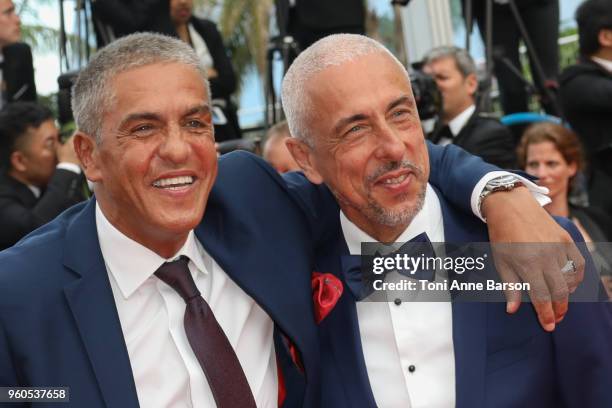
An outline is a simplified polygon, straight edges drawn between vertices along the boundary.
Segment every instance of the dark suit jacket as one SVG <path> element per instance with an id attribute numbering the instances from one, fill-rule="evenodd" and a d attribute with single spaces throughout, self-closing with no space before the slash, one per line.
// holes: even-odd
<path id="1" fill-rule="evenodd" d="M 92 3 L 92 17 L 98 41 L 100 47 L 107 44 L 109 39 L 105 37 L 105 29 L 100 29 L 103 27 L 109 27 L 115 38 L 118 38 L 133 33 L 141 31 L 147 31 L 156 32 L 168 35 L 173 35 L 174 29 L 170 16 L 169 1 L 165 0 L 97 0 Z"/>
<path id="2" fill-rule="evenodd" d="M 531 305 L 523 305 L 516 315 L 507 315 L 504 303 L 452 303 L 454 353 L 455 357 L 456 408 L 499 408 L 530 407 L 548 408 L 567 407 L 608 407 L 612 398 L 609 394 L 612 376 L 612 309 L 609 303 L 572 303 L 564 320 L 552 334 L 542 331 Z M 363 355 L 355 300 L 347 288 L 332 311 L 320 324 L 322 376 L 322 407 L 347 408 L 376 407 Z M 441 197 L 445 236 L 449 243 L 488 242 L 486 227 L 478 220 L 452 207 Z M 339 223 L 335 222 L 336 234 L 317 252 L 316 271 L 330 272 L 343 279 L 340 256 L 349 254 Z M 577 291 L 598 292 L 599 281 L 591 275 Z M 558 219 L 560 223 L 578 241 L 582 239 L 575 226 L 565 219 Z M 590 258 L 582 247 L 589 273 L 593 272 Z"/>
<path id="3" fill-rule="evenodd" d="M 85 199 L 82 188 L 84 180 L 82 175 L 63 169 L 57 169 L 46 188 L 38 200 L 27 186 L 6 174 L 0 175 L 0 226 L 0 250 L 10 247 L 31 231 L 50 221 L 67 208 Z"/>
<path id="4" fill-rule="evenodd" d="M 93 408 L 97 407 L 124 408 L 139 406 L 127 351 L 95 227 L 94 200 L 73 207 L 51 222 L 35 231 L 17 245 L 0 253 L 0 384 L 4 386 L 70 386 L 72 406 Z M 297 347 L 306 373 L 302 375 L 280 346 L 282 370 L 288 389 L 287 406 L 320 407 L 320 378 L 319 341 L 312 308 L 311 278 L 314 243 L 324 241 L 323 235 L 337 218 L 337 206 L 328 190 L 305 183 L 303 177 L 294 172 L 283 179 L 269 166 L 254 156 L 241 151 L 221 157 L 219 165 L 219 174 L 208 201 L 204 219 L 194 232 L 204 247 L 233 280 L 267 312 L 281 332 Z M 430 146 L 433 180 L 445 185 L 445 191 L 469 209 L 471 188 L 492 167 L 458 149 Z"/>
<path id="5" fill-rule="evenodd" d="M 328 35 L 336 33 L 344 33 L 365 34 L 365 18 L 366 8 L 364 0 L 297 0 L 294 7 L 288 8 L 287 0 L 283 0 L 278 15 L 280 21 L 288 21 L 287 32 L 295 38 L 302 51 L 318 40 Z M 286 31 L 280 29 L 281 35 Z"/>
<path id="6" fill-rule="evenodd" d="M 212 98 L 228 98 L 236 89 L 236 76 L 231 62 L 221 36 L 214 22 L 207 20 L 193 17 L 189 20 L 193 27 L 203 38 L 213 60 L 214 67 L 218 74 L 217 77 L 209 79 L 211 90 Z"/>
<path id="7" fill-rule="evenodd" d="M 514 138 L 510 130 L 495 119 L 483 115 L 478 112 L 475 112 L 461 130 L 453 139 L 453 143 L 471 153 L 480 157 L 487 162 L 503 168 L 514 168 L 516 165 L 516 158 Z M 434 143 L 438 143 L 441 137 L 441 132 L 437 131 L 431 138 Z"/>
<path id="8" fill-rule="evenodd" d="M 603 171 L 608 177 L 612 177 L 612 134 L 610 130 L 612 126 L 612 106 L 609 102 L 612 98 L 612 74 L 598 64 L 588 59 L 583 59 L 578 64 L 568 67 L 562 74 L 560 78 L 560 90 L 559 95 L 564 114 L 569 123 L 579 136 L 586 150 L 589 162 L 592 168 Z"/>
<path id="9" fill-rule="evenodd" d="M 2 48 L 2 53 L 4 57 L 4 62 L 2 70 L 3 76 L 3 80 L 6 82 L 7 102 L 24 101 L 36 101 L 37 97 L 34 75 L 32 56 L 30 47 L 24 43 L 16 43 Z"/>

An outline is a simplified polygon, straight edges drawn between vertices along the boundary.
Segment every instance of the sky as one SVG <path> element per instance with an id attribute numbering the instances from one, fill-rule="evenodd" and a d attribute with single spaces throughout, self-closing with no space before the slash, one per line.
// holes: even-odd
<path id="1" fill-rule="evenodd" d="M 240 101 L 240 116 L 241 126 L 252 126 L 263 118 L 261 111 L 264 103 L 263 89 L 256 74 L 252 73 L 246 79 Z M 57 78 L 60 74 L 60 65 L 57 51 L 40 52 L 35 51 L 34 58 L 35 72 L 37 89 L 40 94 L 46 95 L 57 91 Z M 57 29 L 59 28 L 59 0 L 50 5 L 41 5 L 36 8 L 38 22 L 27 16 L 23 17 L 24 24 L 36 22 Z M 573 24 L 573 13 L 582 0 L 559 0 L 561 8 L 561 22 L 563 26 Z M 368 0 L 369 7 L 377 11 L 378 15 L 391 14 L 392 10 L 389 0 Z M 73 15 L 71 11 L 74 6 L 74 1 L 65 1 L 66 29 L 72 31 L 74 24 Z M 462 32 L 456 32 L 455 37 L 456 45 L 461 46 L 464 40 Z M 473 49 L 474 54 L 482 53 L 482 48 L 475 45 Z M 280 73 L 278 69 L 274 72 L 277 77 Z M 37 0 L 31 0 L 31 3 L 36 4 Z M 478 41 L 476 33 L 474 41 Z M 426 1 L 424 0 L 412 0 L 416 1 Z"/>

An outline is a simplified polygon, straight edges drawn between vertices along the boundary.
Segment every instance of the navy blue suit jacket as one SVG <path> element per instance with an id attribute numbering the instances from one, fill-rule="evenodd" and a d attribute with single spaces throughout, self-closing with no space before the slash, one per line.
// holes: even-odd
<path id="1" fill-rule="evenodd" d="M 70 208 L 54 220 L 30 234 L 14 247 L 0 253 L 0 386 L 70 386 L 71 406 L 94 408 L 99 407 L 126 408 L 139 406 L 128 355 L 103 258 L 100 249 L 95 226 L 94 200 Z M 336 203 L 325 188 L 314 186 L 295 174 L 283 179 L 260 159 L 240 151 L 220 159 L 218 177 L 208 201 L 204 219 L 194 232 L 204 247 L 234 281 L 259 303 L 275 322 L 277 330 L 297 346 L 306 374 L 301 374 L 287 357 L 280 342 L 276 342 L 280 360 L 290 363 L 283 370 L 289 392 L 285 406 L 319 407 L 320 403 L 320 378 L 319 341 L 313 315 L 310 282 L 313 266 L 314 243 L 320 240 L 338 216 Z M 446 184 L 446 192 L 468 209 L 471 189 L 482 175 L 493 168 L 455 148 L 445 149 L 431 146 L 432 178 Z M 41 403 L 40 407 L 53 405 Z"/>
<path id="2" fill-rule="evenodd" d="M 543 330 L 531 305 L 523 305 L 516 315 L 508 315 L 505 311 L 505 303 L 464 303 L 452 304 L 456 392 L 456 408 L 497 408 L 534 407 L 543 408 L 574 407 L 578 408 L 611 406 L 612 368 L 612 309 L 610 303 L 572 303 L 566 316 L 551 335 Z M 355 301 L 347 288 L 332 311 L 320 324 L 322 377 L 322 407 L 345 408 L 376 407 L 364 360 Z M 451 206 L 441 197 L 445 237 L 451 243 L 488 242 L 486 227 L 477 219 Z M 349 254 L 339 223 L 335 222 L 336 233 L 317 252 L 316 271 L 330 272 L 343 279 L 340 256 Z M 587 263 L 588 276 L 578 291 L 597 293 L 600 285 L 593 275 L 592 262 L 582 247 Z M 566 219 L 557 220 L 571 234 L 575 241 L 582 241 L 580 234 L 574 225 Z"/>

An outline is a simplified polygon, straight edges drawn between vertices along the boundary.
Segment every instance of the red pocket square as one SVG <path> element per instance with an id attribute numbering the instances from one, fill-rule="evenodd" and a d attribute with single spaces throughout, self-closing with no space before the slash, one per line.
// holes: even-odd
<path id="1" fill-rule="evenodd" d="M 313 299 L 316 323 L 319 323 L 328 315 L 337 303 L 343 292 L 343 286 L 341 281 L 337 277 L 330 273 L 313 272 L 311 284 L 313 293 Z"/>

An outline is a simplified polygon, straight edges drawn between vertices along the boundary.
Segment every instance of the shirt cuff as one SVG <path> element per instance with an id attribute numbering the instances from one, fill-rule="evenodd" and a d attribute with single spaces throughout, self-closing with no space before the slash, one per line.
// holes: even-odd
<path id="1" fill-rule="evenodd" d="M 530 180 L 518 174 L 505 171 L 493 171 L 486 174 L 476 185 L 471 196 L 471 207 L 474 214 L 484 222 L 487 222 L 480 212 L 479 203 L 479 198 L 487 183 L 493 179 L 498 177 L 511 175 L 517 178 L 530 192 L 536 200 L 542 206 L 548 204 L 552 201 L 548 196 L 549 190 L 545 187 L 539 186 Z"/>
<path id="2" fill-rule="evenodd" d="M 61 169 L 73 172 L 79 174 L 81 174 L 82 170 L 81 169 L 77 164 L 65 162 L 60 162 L 56 167 L 57 169 Z"/>

